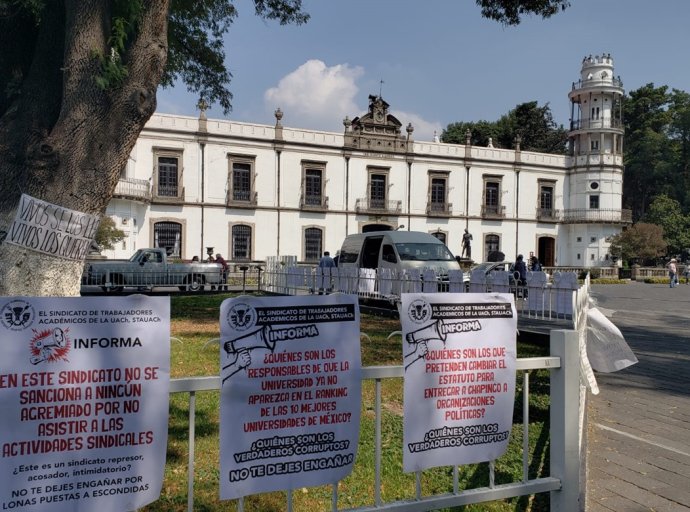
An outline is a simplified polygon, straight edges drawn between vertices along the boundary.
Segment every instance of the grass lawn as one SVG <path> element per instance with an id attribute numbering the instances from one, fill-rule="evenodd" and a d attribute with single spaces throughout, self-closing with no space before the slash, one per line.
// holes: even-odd
<path id="1" fill-rule="evenodd" d="M 219 337 L 219 308 L 222 301 L 232 295 L 172 297 L 171 302 L 171 374 L 172 378 L 219 375 L 219 349 L 217 343 L 207 342 Z M 195 511 L 237 511 L 237 501 L 219 501 L 219 391 L 196 393 Z M 385 379 L 383 383 L 383 414 L 382 497 L 384 502 L 414 498 L 416 477 L 402 472 L 402 434 L 403 386 L 402 379 Z M 187 511 L 188 394 L 176 394 L 171 397 L 167 462 L 161 499 L 142 510 L 149 512 Z M 339 509 L 374 504 L 374 382 L 364 381 L 362 389 L 362 409 L 359 450 L 353 473 L 339 484 Z M 548 475 L 548 370 L 530 371 L 530 478 Z M 390 333 L 400 329 L 400 321 L 377 316 L 362 315 L 361 329 L 369 338 L 362 337 L 362 366 L 402 364 L 401 336 L 386 339 Z M 495 484 L 518 481 L 522 478 L 522 375 L 518 374 L 516 386 L 516 404 L 513 430 L 508 452 L 495 463 Z M 452 509 L 468 511 L 548 511 L 548 494 Z M 293 511 L 298 512 L 314 512 L 331 510 L 331 486 L 293 490 Z M 443 467 L 424 471 L 422 478 L 422 495 L 452 492 L 453 487 L 453 467 Z M 276 492 L 245 498 L 244 510 L 248 512 L 284 512 L 286 508 L 285 492 Z M 489 486 L 488 462 L 459 467 L 460 489 Z M 548 348 L 521 342 L 518 346 L 518 357 L 546 356 Z"/>

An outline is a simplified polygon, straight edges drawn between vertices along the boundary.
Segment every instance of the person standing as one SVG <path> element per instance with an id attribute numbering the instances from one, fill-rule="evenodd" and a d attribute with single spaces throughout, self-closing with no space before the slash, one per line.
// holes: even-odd
<path id="1" fill-rule="evenodd" d="M 325 251 L 322 258 L 319 261 L 319 262 L 318 266 L 322 268 L 331 268 L 336 266 L 334 259 L 330 256 L 330 252 L 329 251 Z"/>
<path id="2" fill-rule="evenodd" d="M 219 287 L 222 289 L 227 290 L 227 279 L 229 267 L 226 260 L 222 256 L 220 253 L 217 253 L 214 262 L 220 264 L 222 268 L 221 275 L 221 281 L 222 285 Z"/>
<path id="3" fill-rule="evenodd" d="M 677 272 L 676 259 L 672 258 L 668 264 L 667 263 L 669 273 L 669 277 L 670 281 L 669 282 L 670 288 L 677 286 L 678 282 Z"/>
<path id="4" fill-rule="evenodd" d="M 471 258 L 471 242 L 473 238 L 469 232 L 467 228 L 465 228 L 464 233 L 462 239 L 462 257 Z"/>
<path id="5" fill-rule="evenodd" d="M 323 269 L 328 268 L 333 268 L 337 266 L 334 260 L 330 255 L 330 251 L 325 251 L 319 262 L 318 266 Z M 330 292 L 332 288 L 331 285 L 331 271 L 323 271 L 322 279 L 323 279 L 322 285 L 326 283 L 328 284 L 325 287 L 327 292 Z M 323 294 L 324 286 L 319 288 L 319 295 Z"/>
<path id="6" fill-rule="evenodd" d="M 534 272 L 538 272 L 542 271 L 542 267 L 540 263 L 538 258 L 536 256 L 532 256 L 531 261 L 531 271 Z"/>
<path id="7" fill-rule="evenodd" d="M 524 286 L 526 282 L 527 267 L 522 254 L 519 254 L 514 265 L 514 271 L 518 272 L 519 278 L 518 278 L 520 286 Z"/>

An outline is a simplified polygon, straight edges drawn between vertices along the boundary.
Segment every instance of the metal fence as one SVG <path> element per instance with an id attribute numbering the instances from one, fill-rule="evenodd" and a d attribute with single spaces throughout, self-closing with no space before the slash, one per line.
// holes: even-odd
<path id="1" fill-rule="evenodd" d="M 550 275 L 543 272 L 528 272 L 526 281 L 522 285 L 510 272 L 495 271 L 485 275 L 470 274 L 469 278 L 460 270 L 452 270 L 442 275 L 431 269 L 398 273 L 382 269 L 361 269 L 350 267 L 323 268 L 298 265 L 290 260 L 269 259 L 261 281 L 261 291 L 285 295 L 298 295 L 339 292 L 358 295 L 362 299 L 386 302 L 392 305 L 398 305 L 402 293 L 430 293 L 441 292 L 460 293 L 473 292 L 477 293 L 492 292 L 512 293 L 516 298 L 516 307 L 520 316 L 546 321 L 557 320 L 572 321 L 580 285 L 577 272 L 555 272 Z"/>
<path id="2" fill-rule="evenodd" d="M 494 463 L 490 461 L 488 481 L 482 487 L 459 490 L 458 466 L 453 466 L 453 490 L 444 494 L 423 495 L 421 483 L 423 472 L 417 472 L 415 494 L 394 502 L 384 502 L 381 489 L 387 485 L 382 467 L 384 450 L 396 448 L 384 446 L 382 439 L 382 384 L 384 380 L 403 378 L 403 366 L 375 367 L 363 367 L 362 380 L 374 380 L 375 394 L 374 470 L 373 495 L 371 504 L 356 508 L 339 508 L 338 484 L 332 486 L 330 511 L 368 511 L 411 512 L 426 511 L 548 492 L 550 496 L 551 510 L 570 512 L 579 510 L 580 488 L 579 471 L 581 462 L 579 412 L 573 405 L 579 403 L 580 383 L 580 367 L 578 333 L 574 331 L 559 330 L 550 332 L 550 357 L 523 358 L 517 360 L 517 371 L 522 373 L 523 380 L 522 423 L 522 479 L 504 484 L 494 484 Z M 531 479 L 527 470 L 530 466 L 529 437 L 530 410 L 529 371 L 547 368 L 550 372 L 549 476 Z M 196 394 L 202 392 L 220 392 L 220 377 L 203 377 L 171 380 L 171 393 L 186 393 L 189 400 L 189 441 L 187 485 L 187 511 L 194 511 Z M 292 490 L 287 491 L 285 510 L 293 510 Z M 244 510 L 244 500 L 239 499 L 237 509 Z"/>

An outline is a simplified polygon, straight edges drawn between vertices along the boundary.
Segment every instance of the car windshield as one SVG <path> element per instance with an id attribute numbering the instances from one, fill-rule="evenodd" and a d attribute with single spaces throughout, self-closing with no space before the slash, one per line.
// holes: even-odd
<path id="1" fill-rule="evenodd" d="M 138 260 L 142 250 L 138 250 L 130 257 L 128 261 L 130 262 L 134 262 Z"/>
<path id="2" fill-rule="evenodd" d="M 396 248 L 401 260 L 406 261 L 450 261 L 455 260 L 453 256 L 445 245 L 441 243 L 397 243 Z"/>

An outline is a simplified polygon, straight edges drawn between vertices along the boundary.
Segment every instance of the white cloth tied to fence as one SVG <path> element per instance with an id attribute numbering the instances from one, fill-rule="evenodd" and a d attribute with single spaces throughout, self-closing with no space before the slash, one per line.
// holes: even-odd
<path id="1" fill-rule="evenodd" d="M 463 271 L 458 269 L 448 269 L 449 288 L 449 292 L 454 293 L 461 293 L 466 291 L 463 285 Z"/>
<path id="2" fill-rule="evenodd" d="M 375 289 L 376 275 L 376 270 L 369 268 L 360 268 L 359 271 L 359 280 L 358 291 L 361 293 L 374 293 Z"/>
<path id="3" fill-rule="evenodd" d="M 301 279 L 303 282 L 303 274 L 299 267 L 287 267 L 287 287 L 290 289 L 295 289 L 303 285 L 304 282 L 300 283 Z"/>
<path id="4" fill-rule="evenodd" d="M 572 272 L 555 272 L 553 278 L 553 287 L 555 298 L 555 310 L 557 315 L 567 315 L 572 316 L 573 312 L 573 291 L 578 289 L 579 286 L 576 273 Z"/>
<path id="5" fill-rule="evenodd" d="M 594 370 L 608 373 L 620 370 L 637 363 L 638 360 L 628 345 L 619 329 L 597 308 L 590 308 L 587 312 L 587 354 L 591 365 Z"/>
<path id="6" fill-rule="evenodd" d="M 528 272 L 526 276 L 526 281 L 528 292 L 527 303 L 528 301 L 527 309 L 531 311 L 544 311 L 545 291 L 545 287 L 548 279 L 546 273 L 542 271 L 537 272 Z"/>
<path id="7" fill-rule="evenodd" d="M 316 287 L 320 290 L 329 290 L 331 287 L 331 270 L 335 269 L 331 267 L 315 267 L 315 273 Z"/>
<path id="8" fill-rule="evenodd" d="M 419 269 L 410 269 L 404 271 L 404 278 L 402 290 L 403 293 L 421 293 L 422 290 L 421 273 Z"/>
<path id="9" fill-rule="evenodd" d="M 487 275 L 483 269 L 477 269 L 475 270 L 471 270 L 470 275 L 470 279 L 469 292 L 474 293 L 482 293 L 486 292 L 487 279 Z"/>
<path id="10" fill-rule="evenodd" d="M 388 296 L 392 294 L 392 284 L 393 274 L 391 268 L 379 268 L 377 277 L 378 281 L 378 287 L 379 293 L 383 296 Z"/>
<path id="11" fill-rule="evenodd" d="M 438 292 L 438 280 L 435 271 L 432 269 L 425 269 L 422 273 L 422 293 L 434 293 Z"/>
<path id="12" fill-rule="evenodd" d="M 505 293 L 510 293 L 509 279 L 511 273 L 507 271 L 497 270 L 499 271 L 492 271 L 488 277 L 487 275 L 487 281 L 492 281 L 492 292 Z"/>

